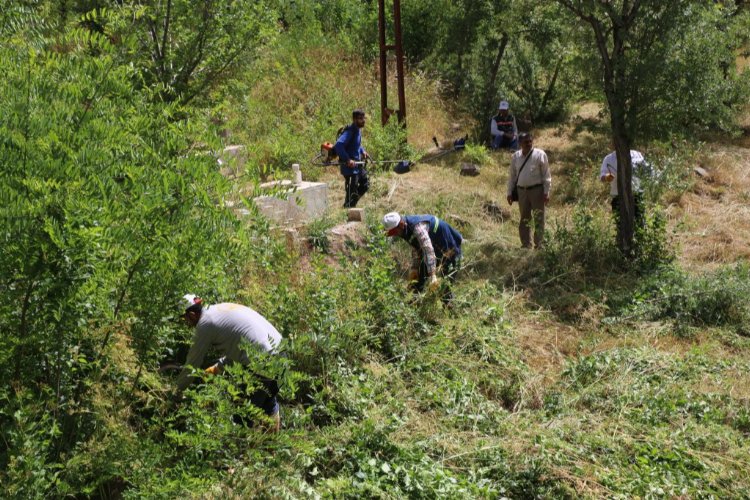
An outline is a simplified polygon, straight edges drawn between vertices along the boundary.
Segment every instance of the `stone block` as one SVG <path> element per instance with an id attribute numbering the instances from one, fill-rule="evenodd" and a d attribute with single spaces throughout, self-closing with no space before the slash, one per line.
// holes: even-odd
<path id="1" fill-rule="evenodd" d="M 712 175 L 705 169 L 699 166 L 695 166 L 693 170 L 696 175 L 707 180 L 711 180 L 712 179 Z"/>
<path id="2" fill-rule="evenodd" d="M 287 249 L 291 251 L 299 250 L 300 246 L 300 239 L 299 232 L 293 228 L 289 228 L 284 231 Z"/>
<path id="3" fill-rule="evenodd" d="M 478 176 L 480 173 L 480 169 L 477 165 L 469 163 L 461 163 L 460 168 L 460 176 Z"/>
<path id="4" fill-rule="evenodd" d="M 363 222 L 365 217 L 364 210 L 363 208 L 349 208 L 348 211 L 348 221 Z"/>
<path id="5" fill-rule="evenodd" d="M 301 181 L 300 185 L 295 185 L 290 181 L 277 181 L 261 184 L 260 189 L 269 193 L 253 199 L 261 212 L 269 219 L 280 224 L 296 224 L 320 217 L 324 214 L 327 208 L 327 183 Z"/>
<path id="6" fill-rule="evenodd" d="M 246 147 L 242 145 L 230 145 L 223 150 L 218 161 L 222 174 L 227 177 L 236 177 L 242 173 L 247 159 Z"/>

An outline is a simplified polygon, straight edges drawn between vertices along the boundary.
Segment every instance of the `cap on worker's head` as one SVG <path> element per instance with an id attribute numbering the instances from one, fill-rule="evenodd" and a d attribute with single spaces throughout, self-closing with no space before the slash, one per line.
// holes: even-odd
<path id="1" fill-rule="evenodd" d="M 499 103 L 498 108 L 500 110 L 508 110 L 509 108 L 509 103 L 505 100 L 503 100 Z"/>
<path id="2" fill-rule="evenodd" d="M 387 236 L 393 236 L 401 221 L 401 217 L 398 212 L 391 212 L 386 214 L 383 218 L 383 224 L 384 228 L 387 232 Z"/>
<path id="3" fill-rule="evenodd" d="M 193 294 L 185 294 L 182 298 L 180 302 L 181 309 L 185 311 L 196 305 L 200 305 L 202 303 L 202 299 Z"/>

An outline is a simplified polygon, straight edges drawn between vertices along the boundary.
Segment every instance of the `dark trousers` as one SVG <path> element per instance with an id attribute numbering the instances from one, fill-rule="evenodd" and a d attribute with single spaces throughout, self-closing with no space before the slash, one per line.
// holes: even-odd
<path id="1" fill-rule="evenodd" d="M 641 193 L 634 193 L 634 220 L 635 228 L 645 228 L 645 215 L 643 207 L 643 197 Z M 618 195 L 612 197 L 611 206 L 615 222 L 619 231 L 620 217 L 620 196 Z"/>
<path id="2" fill-rule="evenodd" d="M 444 304 L 448 304 L 453 300 L 452 285 L 455 281 L 456 275 L 460 267 L 460 259 L 452 258 L 453 259 L 442 258 L 437 261 L 437 271 L 440 277 L 444 279 L 443 289 L 441 298 Z M 420 264 L 418 280 L 413 285 L 413 291 L 420 292 L 424 290 L 428 277 L 426 264 L 423 259 Z"/>
<path id="3" fill-rule="evenodd" d="M 260 386 L 251 393 L 249 393 L 249 389 L 247 385 L 243 383 L 238 385 L 239 393 L 244 395 L 244 399 L 252 405 L 262 410 L 268 416 L 272 416 L 279 412 L 279 406 L 277 400 L 277 395 L 279 391 L 278 383 L 272 379 L 258 375 L 256 375 Z M 237 424 L 241 424 L 249 427 L 253 427 L 253 422 L 248 420 L 244 416 L 235 414 L 232 420 Z"/>
<path id="4" fill-rule="evenodd" d="M 344 208 L 355 208 L 359 200 L 369 189 L 369 180 L 367 172 L 364 167 L 360 167 L 360 173 L 355 175 L 344 176 L 345 182 L 345 193 Z"/>
<path id="5" fill-rule="evenodd" d="M 518 138 L 508 138 L 502 133 L 496 136 L 493 136 L 492 143 L 492 149 L 508 148 L 514 151 L 518 149 Z"/>

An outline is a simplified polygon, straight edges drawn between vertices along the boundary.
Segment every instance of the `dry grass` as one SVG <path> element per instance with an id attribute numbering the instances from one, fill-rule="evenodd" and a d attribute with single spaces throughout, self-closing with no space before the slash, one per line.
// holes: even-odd
<path id="1" fill-rule="evenodd" d="M 750 149 L 736 146 L 714 144 L 707 147 L 703 157 L 700 162 L 712 175 L 712 180 L 699 180 L 692 192 L 684 195 L 681 199 L 678 207 L 672 207 L 670 215 L 674 222 L 680 222 L 684 229 L 677 228 L 675 239 L 681 250 L 678 256 L 681 263 L 688 268 L 698 270 L 714 268 L 725 264 L 746 261 L 750 256 L 750 179 Z"/>
<path id="2" fill-rule="evenodd" d="M 460 226 L 467 240 L 467 252 L 463 279 L 479 282 L 485 280 L 510 289 L 510 293 L 518 296 L 512 308 L 514 328 L 526 362 L 546 386 L 553 381 L 567 360 L 582 352 L 646 344 L 660 350 L 683 351 L 701 343 L 701 339 L 681 340 L 664 333 L 668 326 L 660 324 L 641 325 L 637 336 L 608 336 L 598 329 L 606 312 L 601 304 L 571 298 L 569 316 L 579 318 L 574 327 L 546 313 L 530 312 L 531 297 L 519 290 L 515 291 L 506 276 L 517 276 L 534 264 L 534 255 L 520 252 L 517 232 L 518 212 L 516 206 L 510 207 L 511 219 L 502 222 L 486 213 L 483 207 L 487 201 L 506 208 L 505 191 L 509 153 L 494 152 L 478 177 L 459 177 L 459 165 L 463 158 L 461 153 L 450 154 L 437 164 L 420 164 L 411 173 L 400 176 L 389 172 L 373 174 L 371 191 L 361 202 L 371 221 L 394 209 L 402 213 L 432 213 Z M 692 192 L 685 193 L 667 212 L 681 264 L 690 269 L 703 270 L 750 259 L 750 149 L 738 145 L 709 144 L 695 161 L 711 172 L 711 181 L 698 180 Z M 567 224 L 576 205 L 582 202 L 608 210 L 606 189 L 597 182 L 598 163 L 607 150 L 607 137 L 595 132 L 601 117 L 599 105 L 587 104 L 565 125 L 536 130 L 535 145 L 548 152 L 553 176 L 553 194 L 548 213 L 548 227 L 555 223 Z M 324 174 L 324 180 L 331 183 L 330 202 L 332 207 L 340 207 L 343 201 L 343 183 L 335 168 Z M 432 135 L 420 119 L 410 123 L 410 135 L 426 143 Z M 447 114 L 435 111 L 429 121 L 447 125 Z M 585 345 L 593 336 L 598 338 L 595 347 Z"/>

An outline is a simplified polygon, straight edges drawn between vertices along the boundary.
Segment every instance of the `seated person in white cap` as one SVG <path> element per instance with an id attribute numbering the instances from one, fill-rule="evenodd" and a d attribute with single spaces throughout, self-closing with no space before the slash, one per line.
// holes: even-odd
<path id="1" fill-rule="evenodd" d="M 509 111 L 509 103 L 504 100 L 499 103 L 498 110 L 498 114 L 494 116 L 491 121 L 492 149 L 507 148 L 513 151 L 518 150 L 518 130 L 515 118 Z"/>
<path id="2" fill-rule="evenodd" d="M 384 215 L 383 224 L 388 236 L 399 236 L 412 246 L 413 252 L 413 259 L 409 274 L 410 286 L 417 292 L 421 292 L 427 283 L 429 290 L 436 290 L 439 286 L 438 272 L 447 279 L 448 283 L 452 282 L 458 269 L 462 255 L 461 246 L 463 239 L 461 234 L 447 223 L 432 215 L 420 215 L 402 216 L 395 211 Z M 442 299 L 447 305 L 453 298 L 449 285 L 443 294 Z"/>
<path id="3" fill-rule="evenodd" d="M 249 364 L 248 352 L 252 353 L 254 346 L 260 354 L 273 354 L 282 339 L 280 333 L 261 315 L 248 307 L 232 303 L 223 303 L 207 306 L 197 296 L 188 294 L 183 297 L 184 311 L 183 318 L 188 325 L 195 328 L 192 346 L 188 353 L 185 367 L 180 374 L 177 381 L 177 392 L 179 396 L 193 381 L 192 368 L 200 368 L 210 347 L 224 355 L 217 363 L 206 370 L 207 373 L 218 374 L 224 366 L 235 362 L 245 365 Z M 278 432 L 280 425 L 279 406 L 276 397 L 279 391 L 277 381 L 257 374 L 261 387 L 248 397 L 250 403 L 263 410 L 265 414 L 274 420 L 274 431 Z"/>

